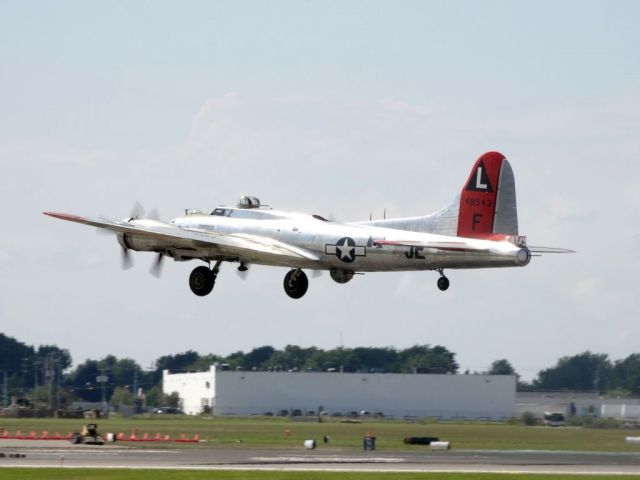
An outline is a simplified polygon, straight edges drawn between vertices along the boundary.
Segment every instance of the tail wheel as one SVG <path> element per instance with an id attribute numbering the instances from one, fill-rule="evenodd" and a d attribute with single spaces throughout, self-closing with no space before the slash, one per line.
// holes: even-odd
<path id="1" fill-rule="evenodd" d="M 294 299 L 298 299 L 305 295 L 308 288 L 308 277 L 301 269 L 292 269 L 284 276 L 284 288 L 287 295 Z"/>
<path id="2" fill-rule="evenodd" d="M 189 277 L 189 286 L 193 293 L 198 296 L 205 296 L 212 292 L 215 282 L 216 276 L 207 266 L 199 266 L 192 271 Z"/>

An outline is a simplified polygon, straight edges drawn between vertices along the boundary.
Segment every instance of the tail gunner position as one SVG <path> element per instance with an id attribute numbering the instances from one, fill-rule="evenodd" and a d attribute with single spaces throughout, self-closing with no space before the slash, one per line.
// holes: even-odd
<path id="1" fill-rule="evenodd" d="M 514 176 L 509 162 L 499 152 L 487 152 L 476 161 L 461 192 L 450 205 L 435 213 L 425 216 L 351 223 L 332 222 L 318 215 L 280 211 L 262 206 L 257 198 L 243 195 L 236 207 L 219 207 L 208 213 L 196 210 L 186 210 L 185 215 L 166 222 L 160 221 L 155 214 L 143 219 L 142 207 L 136 208 L 129 218 L 117 221 L 50 212 L 43 212 L 52 217 L 114 231 L 122 248 L 124 268 L 130 267 L 129 250 L 157 252 L 152 274 L 159 274 L 163 258 L 167 255 L 176 261 L 199 260 L 206 264 L 195 268 L 189 276 L 189 285 L 194 294 L 204 297 L 212 291 L 223 261 L 238 263 L 239 272 L 245 272 L 249 263 L 291 268 L 284 278 L 284 290 L 293 299 L 301 298 L 308 289 L 308 277 L 303 270 L 328 270 L 332 279 L 339 283 L 348 283 L 356 273 L 394 271 L 432 270 L 439 273 L 437 285 L 440 290 L 447 290 L 450 282 L 444 273 L 444 269 L 459 269 L 527 266 L 533 253 L 565 253 L 571 250 L 527 247 L 525 237 L 519 236 Z"/>

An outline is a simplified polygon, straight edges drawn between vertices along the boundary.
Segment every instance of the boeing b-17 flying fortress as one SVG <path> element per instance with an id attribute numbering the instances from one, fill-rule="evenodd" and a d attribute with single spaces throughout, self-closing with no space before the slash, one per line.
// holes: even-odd
<path id="1" fill-rule="evenodd" d="M 129 250 L 157 252 L 157 260 L 151 272 L 158 274 L 164 257 L 171 257 L 176 261 L 199 260 L 207 264 L 195 268 L 188 279 L 193 294 L 206 297 L 213 290 L 222 262 L 235 262 L 242 273 L 251 264 L 290 267 L 284 279 L 284 289 L 289 298 L 300 299 L 307 291 L 309 283 L 305 270 L 319 271 L 328 270 L 332 279 L 339 283 L 347 283 L 358 273 L 376 272 L 432 270 L 439 273 L 437 285 L 440 290 L 448 290 L 450 282 L 444 273 L 444 269 L 468 269 L 527 266 L 535 253 L 567 253 L 571 250 L 528 246 L 525 237 L 519 235 L 514 175 L 508 160 L 499 152 L 487 152 L 476 161 L 461 192 L 450 205 L 430 215 L 415 217 L 344 223 L 331 221 L 319 215 L 281 211 L 262 205 L 256 197 L 242 196 L 235 207 L 220 206 L 209 213 L 190 209 L 182 216 L 165 223 L 152 214 L 145 218 L 140 206 L 126 219 L 117 221 L 52 212 L 43 212 L 52 217 L 114 231 L 123 253 L 123 267 L 130 267 Z"/>

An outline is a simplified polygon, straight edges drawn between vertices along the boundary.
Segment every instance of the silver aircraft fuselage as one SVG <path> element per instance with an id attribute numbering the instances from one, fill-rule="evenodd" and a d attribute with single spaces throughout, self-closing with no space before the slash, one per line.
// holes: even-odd
<path id="1" fill-rule="evenodd" d="M 215 248 L 192 251 L 175 251 L 175 260 L 187 260 L 195 257 L 205 260 L 243 261 L 249 263 L 316 270 L 340 269 L 357 272 L 401 271 L 525 266 L 529 263 L 530 253 L 526 247 L 516 245 L 509 240 L 497 241 L 477 239 L 464 239 L 466 244 L 478 248 L 474 251 L 457 247 L 461 238 L 377 227 L 359 223 L 343 223 L 328 221 L 319 216 L 273 210 L 263 208 L 250 210 L 228 207 L 216 210 L 224 213 L 215 215 L 196 213 L 176 218 L 169 223 L 180 228 L 204 233 L 211 232 L 222 234 L 267 237 L 305 250 L 317 256 L 317 260 L 306 258 L 293 259 L 264 258 L 258 254 L 253 256 L 249 253 L 237 258 L 221 255 Z M 438 248 L 417 246 L 423 243 L 438 243 Z"/>

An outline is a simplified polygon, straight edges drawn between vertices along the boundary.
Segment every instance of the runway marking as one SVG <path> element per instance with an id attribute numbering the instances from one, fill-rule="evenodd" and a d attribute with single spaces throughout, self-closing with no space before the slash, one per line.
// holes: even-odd
<path id="1" fill-rule="evenodd" d="M 248 460 L 266 463 L 406 463 L 406 460 L 401 458 L 387 457 L 355 457 L 333 456 L 282 456 L 278 457 L 250 457 Z"/>
<path id="2" fill-rule="evenodd" d="M 97 449 L 83 449 L 79 450 L 73 449 L 22 449 L 14 448 L 16 449 L 7 448 L 3 450 L 15 450 L 28 451 L 31 455 L 38 454 L 42 455 L 45 454 L 75 454 L 80 455 L 85 454 L 112 455 L 129 454 L 150 453 L 154 454 L 181 453 L 181 450 L 144 450 L 142 449 L 138 450 L 122 449 L 118 450 L 114 449 L 107 450 Z"/>
<path id="3" fill-rule="evenodd" d="M 625 476 L 638 476 L 638 471 L 604 470 L 598 472 L 579 470 L 570 470 L 512 469 L 499 468 L 493 469 L 485 468 L 481 469 L 441 468 L 436 469 L 407 467 L 381 470 L 377 468 L 321 468 L 295 467 L 291 468 L 273 467 L 260 467 L 240 466 L 236 467 L 226 466 L 138 466 L 116 465 L 103 466 L 87 465 L 69 465 L 62 467 L 58 465 L 40 465 L 15 463 L 11 465 L 2 464 L 0 468 L 22 468 L 41 469 L 45 468 L 68 469 L 112 469 L 135 470 L 160 470 L 201 471 L 213 470 L 218 471 L 286 471 L 309 472 L 322 471 L 376 473 L 384 472 L 397 473 L 477 473 L 494 474 L 498 473 L 509 474 L 543 474 L 547 475 L 568 474 L 574 474 L 594 476 L 612 475 Z"/>

